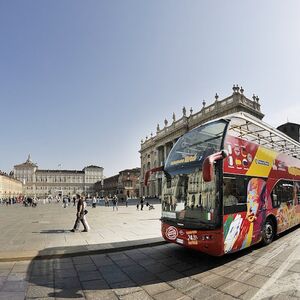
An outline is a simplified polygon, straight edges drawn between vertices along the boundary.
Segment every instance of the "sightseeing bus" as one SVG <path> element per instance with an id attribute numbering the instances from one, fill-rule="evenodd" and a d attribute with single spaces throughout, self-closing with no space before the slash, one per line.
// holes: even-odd
<path id="1" fill-rule="evenodd" d="M 145 174 L 146 186 L 150 176 L 157 171 L 163 171 L 161 230 L 163 238 L 167 241 L 175 243 L 216 256 L 232 253 L 260 242 L 266 245 L 271 243 L 276 235 L 300 223 L 300 144 L 287 136 L 258 119 L 245 113 L 237 113 L 211 121 L 191 130 L 179 138 L 171 150 L 164 166 L 149 170 Z"/>

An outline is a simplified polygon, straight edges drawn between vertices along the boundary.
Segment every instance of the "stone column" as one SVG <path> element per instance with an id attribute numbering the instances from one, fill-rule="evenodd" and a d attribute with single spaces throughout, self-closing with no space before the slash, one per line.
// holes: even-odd
<path id="1" fill-rule="evenodd" d="M 164 162 L 165 164 L 167 153 L 167 146 L 165 143 L 163 147 L 164 154 L 163 158 L 164 156 Z"/>

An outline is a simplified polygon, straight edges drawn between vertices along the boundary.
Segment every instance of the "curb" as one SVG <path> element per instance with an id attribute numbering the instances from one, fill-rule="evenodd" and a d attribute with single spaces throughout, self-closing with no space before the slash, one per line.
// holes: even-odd
<path id="1" fill-rule="evenodd" d="M 62 258 L 87 255 L 104 254 L 116 252 L 129 250 L 139 248 L 152 247 L 162 245 L 168 243 L 161 237 L 157 237 L 159 238 L 154 238 L 122 242 L 108 243 L 92 245 L 81 246 L 59 247 L 51 248 L 38 251 L 37 253 L 25 255 L 21 252 L 13 256 L 7 257 L 0 257 L 0 262 L 22 261 L 27 260 L 36 260 L 49 259 Z"/>

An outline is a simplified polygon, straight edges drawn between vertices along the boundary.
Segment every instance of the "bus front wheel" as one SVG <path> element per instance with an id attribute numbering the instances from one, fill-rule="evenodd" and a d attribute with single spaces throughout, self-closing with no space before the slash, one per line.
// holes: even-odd
<path id="1" fill-rule="evenodd" d="M 262 237 L 262 244 L 264 245 L 268 245 L 273 241 L 275 234 L 275 226 L 273 222 L 269 217 L 265 222 L 263 226 Z"/>

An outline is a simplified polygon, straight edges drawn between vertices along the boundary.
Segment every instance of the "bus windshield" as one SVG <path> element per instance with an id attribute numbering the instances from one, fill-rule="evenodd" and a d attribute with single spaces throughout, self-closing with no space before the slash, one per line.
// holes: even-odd
<path id="1" fill-rule="evenodd" d="M 165 177 L 163 182 L 162 201 L 162 219 L 185 227 L 194 228 L 209 228 L 219 224 L 220 220 L 220 205 L 218 188 L 219 177 L 215 176 L 213 181 L 209 182 L 204 182 L 202 176 L 202 163 L 207 156 L 220 150 L 225 128 L 227 123 L 224 121 L 216 121 L 199 127 L 189 132 L 180 138 L 171 151 L 168 157 L 165 168 Z M 218 173 L 219 167 L 218 163 L 216 173 Z"/>
<path id="2" fill-rule="evenodd" d="M 224 132 L 227 122 L 223 120 L 221 120 L 205 124 L 190 131 L 181 137 L 174 146 L 169 155 L 166 162 L 165 169 L 168 173 L 173 175 L 181 173 L 182 171 L 186 173 L 191 172 L 196 168 L 202 168 L 202 164 L 205 158 L 211 154 L 216 152 L 220 150 Z"/>

